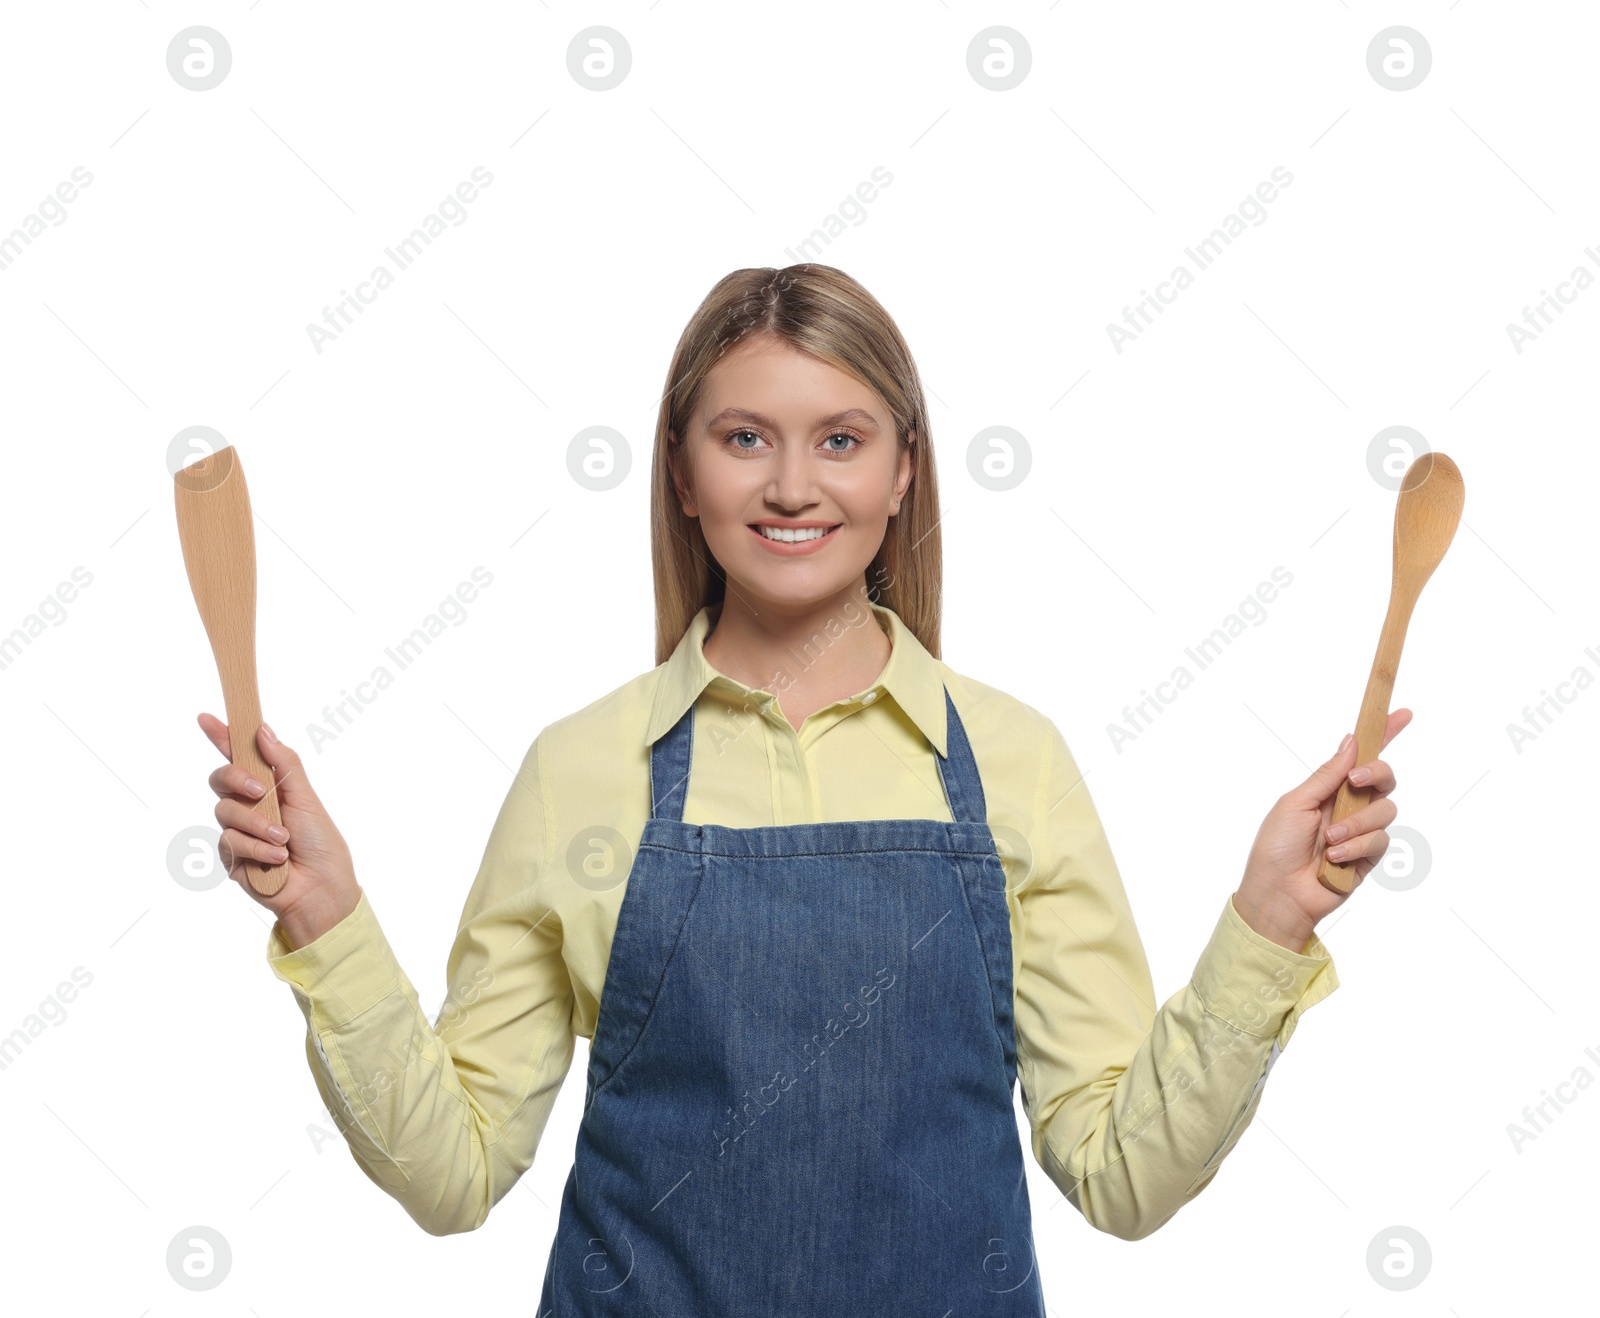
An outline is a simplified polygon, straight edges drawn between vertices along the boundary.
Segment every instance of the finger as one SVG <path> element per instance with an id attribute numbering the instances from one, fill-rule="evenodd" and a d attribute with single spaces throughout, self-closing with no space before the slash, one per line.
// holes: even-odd
<path id="1" fill-rule="evenodd" d="M 227 725 L 210 713 L 200 713 L 197 721 L 207 737 L 227 759 L 231 760 L 231 747 Z"/>
<path id="2" fill-rule="evenodd" d="M 214 816 L 224 829 L 231 828 L 274 844 L 282 845 L 288 841 L 289 833 L 287 829 L 240 801 L 229 798 L 219 802 L 214 811 Z"/>
<path id="3" fill-rule="evenodd" d="M 258 743 L 262 755 L 268 765 L 273 769 L 280 803 L 283 808 L 314 808 L 320 806 L 320 801 L 306 776 L 300 756 L 290 747 L 276 739 L 264 722 L 258 730 Z"/>
<path id="4" fill-rule="evenodd" d="M 1392 766 L 1379 758 L 1353 768 L 1348 776 L 1351 784 L 1358 787 L 1370 788 L 1375 794 L 1385 795 L 1393 791 L 1396 784 L 1396 778 Z"/>
<path id="5" fill-rule="evenodd" d="M 264 865 L 277 865 L 287 859 L 288 853 L 285 847 L 275 845 L 230 827 L 223 832 L 219 841 L 219 850 L 231 876 L 238 861 L 242 858 L 252 859 Z"/>
<path id="6" fill-rule="evenodd" d="M 1357 741 L 1352 734 L 1348 738 L 1348 743 L 1320 766 L 1306 779 L 1284 795 L 1283 800 L 1290 805 L 1302 808 L 1314 808 L 1320 806 L 1334 793 L 1345 776 L 1354 766 L 1354 758 L 1357 752 Z"/>
<path id="7" fill-rule="evenodd" d="M 1351 838 L 1386 828 L 1397 816 L 1398 808 L 1391 798 L 1384 798 L 1372 802 L 1325 829 L 1325 840 L 1332 846 Z"/>
<path id="8" fill-rule="evenodd" d="M 1414 716 L 1412 710 L 1403 707 L 1389 713 L 1379 750 L 1386 748 L 1393 738 L 1411 722 Z"/>
<path id="9" fill-rule="evenodd" d="M 1387 832 L 1380 830 L 1359 835 L 1328 849 L 1326 853 L 1328 859 L 1346 865 L 1353 860 L 1367 859 L 1375 862 L 1387 852 L 1390 842 Z"/>
<path id="10" fill-rule="evenodd" d="M 208 782 L 214 792 L 221 797 L 233 796 L 251 800 L 260 800 L 271 789 L 241 766 L 228 764 L 216 767 L 208 777 Z"/>

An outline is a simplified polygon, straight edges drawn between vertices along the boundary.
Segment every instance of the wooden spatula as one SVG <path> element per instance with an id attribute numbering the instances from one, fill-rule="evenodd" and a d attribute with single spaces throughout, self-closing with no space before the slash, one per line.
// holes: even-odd
<path id="1" fill-rule="evenodd" d="M 1422 589 L 1445 554 L 1457 529 L 1464 502 L 1464 484 L 1458 466 L 1443 453 L 1429 452 L 1418 456 L 1406 470 L 1397 502 L 1394 526 L 1391 595 L 1356 725 L 1357 765 L 1379 755 L 1407 627 Z M 1337 791 L 1331 822 L 1341 821 L 1371 800 L 1371 787 L 1352 787 L 1346 779 Z M 1356 880 L 1354 865 L 1331 862 L 1324 854 L 1318 880 L 1331 891 L 1349 894 Z"/>
<path id="2" fill-rule="evenodd" d="M 269 787 L 266 795 L 251 807 L 275 823 L 281 823 L 274 774 L 259 755 L 256 738 L 261 718 L 256 666 L 256 565 L 251 506 L 243 470 L 236 450 L 230 445 L 175 472 L 175 494 L 178 528 L 189 582 L 213 651 L 223 689 L 230 743 L 230 760 Z M 253 890 L 267 896 L 277 893 L 288 879 L 288 862 L 269 867 L 245 856 L 241 861 Z"/>

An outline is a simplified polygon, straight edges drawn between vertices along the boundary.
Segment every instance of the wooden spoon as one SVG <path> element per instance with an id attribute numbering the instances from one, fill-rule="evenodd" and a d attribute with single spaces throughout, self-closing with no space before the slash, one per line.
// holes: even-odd
<path id="1" fill-rule="evenodd" d="M 274 823 L 281 823 L 274 774 L 261 757 L 256 739 L 261 717 L 256 667 L 256 562 L 251 508 L 242 465 L 231 444 L 175 472 L 176 519 L 190 585 L 209 639 L 223 687 L 232 761 L 269 787 L 262 800 L 247 803 Z M 287 861 L 270 867 L 245 856 L 240 859 L 253 890 L 269 897 L 281 890 L 288 878 Z"/>
<path id="2" fill-rule="evenodd" d="M 1394 526 L 1391 597 L 1356 724 L 1357 765 L 1379 755 L 1406 631 L 1419 594 L 1448 549 L 1458 525 L 1464 502 L 1464 484 L 1458 466 L 1443 453 L 1429 452 L 1418 456 L 1406 470 L 1397 502 Z M 1339 787 L 1330 822 L 1339 822 L 1372 800 L 1372 787 L 1353 787 L 1346 778 Z M 1328 890 L 1348 894 L 1356 882 L 1354 863 L 1338 864 L 1323 855 L 1318 879 Z"/>

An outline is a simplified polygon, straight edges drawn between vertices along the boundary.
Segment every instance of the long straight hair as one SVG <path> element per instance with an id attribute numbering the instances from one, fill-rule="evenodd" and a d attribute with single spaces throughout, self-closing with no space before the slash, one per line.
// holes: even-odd
<path id="1" fill-rule="evenodd" d="M 890 409 L 900 447 L 914 444 L 912 480 L 865 575 L 869 598 L 893 610 L 933 657 L 940 654 L 942 561 L 937 480 L 924 392 L 913 358 L 892 317 L 862 285 L 835 267 L 803 262 L 783 268 L 743 268 L 726 275 L 710 291 L 687 324 L 673 354 L 659 410 L 652 461 L 651 528 L 656 617 L 656 665 L 668 659 L 700 609 L 724 600 L 727 580 L 705 541 L 699 519 L 684 514 L 672 482 L 666 454 L 675 434 L 681 446 L 709 372 L 723 354 L 753 334 L 769 334 L 853 376 L 875 392 Z"/>

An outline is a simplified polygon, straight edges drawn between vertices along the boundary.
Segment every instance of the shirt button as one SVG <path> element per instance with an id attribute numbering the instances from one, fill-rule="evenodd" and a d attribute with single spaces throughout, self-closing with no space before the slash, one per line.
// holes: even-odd
<path id="1" fill-rule="evenodd" d="M 868 691 L 862 698 L 862 705 L 868 705 L 874 702 L 877 698 L 877 691 Z"/>

